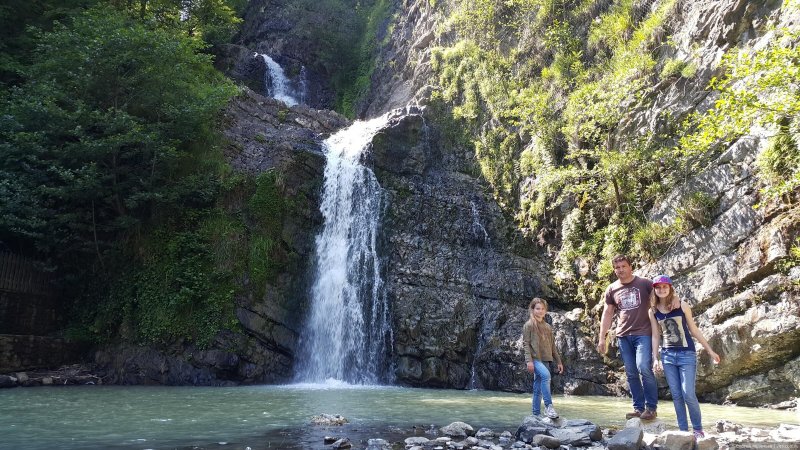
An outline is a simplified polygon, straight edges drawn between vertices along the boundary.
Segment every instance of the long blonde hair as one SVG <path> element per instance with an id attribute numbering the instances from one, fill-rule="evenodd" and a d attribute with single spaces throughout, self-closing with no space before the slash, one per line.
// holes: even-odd
<path id="1" fill-rule="evenodd" d="M 663 283 L 668 285 L 670 289 L 669 293 L 663 300 L 665 305 L 671 305 L 676 294 L 674 289 L 672 285 L 667 283 Z M 650 295 L 650 306 L 652 309 L 656 309 L 660 299 L 656 296 L 655 291 L 655 286 L 653 286 Z"/>

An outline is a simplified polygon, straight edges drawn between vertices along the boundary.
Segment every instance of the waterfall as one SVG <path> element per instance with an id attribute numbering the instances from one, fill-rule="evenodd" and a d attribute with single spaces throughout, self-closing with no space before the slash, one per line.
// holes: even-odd
<path id="1" fill-rule="evenodd" d="M 302 65 L 300 72 L 300 104 L 307 104 L 308 80 L 308 75 L 306 67 Z"/>
<path id="2" fill-rule="evenodd" d="M 388 119 L 384 116 L 367 122 L 357 122 L 327 139 L 323 144 L 327 159 L 321 205 L 324 222 L 323 228 L 316 238 L 316 269 L 311 293 L 309 314 L 301 336 L 297 362 L 297 381 L 320 382 L 333 379 L 355 384 L 374 384 L 387 381 L 388 373 L 387 351 L 391 344 L 391 329 L 381 273 L 381 262 L 376 250 L 379 224 L 383 202 L 383 192 L 373 172 L 360 163 L 361 156 L 377 131 L 386 125 Z"/>
<path id="3" fill-rule="evenodd" d="M 267 95 L 283 102 L 290 106 L 298 104 L 298 100 L 296 99 L 294 90 L 292 88 L 290 80 L 286 76 L 282 67 L 269 56 L 265 54 L 260 54 L 267 66 L 267 70 L 265 73 L 265 83 Z"/>
<path id="4" fill-rule="evenodd" d="M 471 229 L 473 236 L 480 242 L 485 245 L 490 244 L 490 240 L 489 235 L 485 228 L 481 222 L 479 213 L 476 205 L 474 201 L 470 201 L 472 216 L 473 221 Z"/>

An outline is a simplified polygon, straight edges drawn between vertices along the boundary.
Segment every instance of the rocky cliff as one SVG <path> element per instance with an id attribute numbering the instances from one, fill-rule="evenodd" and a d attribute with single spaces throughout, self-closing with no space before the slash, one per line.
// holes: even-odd
<path id="1" fill-rule="evenodd" d="M 435 126 L 425 128 L 425 113 L 419 118 L 406 118 L 376 143 L 376 166 L 393 199 L 387 218 L 387 239 L 391 242 L 389 287 L 393 301 L 399 380 L 410 384 L 462 387 L 474 382 L 492 389 L 524 389 L 517 342 L 527 300 L 533 295 L 543 295 L 562 308 L 576 305 L 573 300 L 557 296 L 555 270 L 545 248 L 530 242 L 524 257 L 513 253 L 513 228 L 478 179 L 467 174 L 472 155 L 469 148 L 447 149 L 437 143 Z M 800 300 L 797 262 L 789 253 L 796 244 L 800 225 L 796 203 L 762 202 L 755 161 L 775 132 L 756 130 L 733 141 L 702 172 L 689 175 L 647 213 L 650 221 L 671 224 L 677 211 L 699 192 L 711 200 L 707 219 L 679 236 L 659 259 L 641 264 L 638 273 L 644 277 L 666 272 L 674 277 L 676 290 L 694 307 L 701 328 L 724 361 L 716 368 L 701 354 L 697 391 L 707 400 L 752 405 L 776 403 L 798 396 L 800 388 L 796 372 L 800 359 Z M 678 2 L 669 15 L 672 50 L 659 54 L 659 59 L 686 58 L 698 67 L 694 76 L 656 80 L 642 91 L 654 99 L 644 108 L 630 108 L 614 131 L 612 145 L 621 145 L 645 135 L 670 133 L 664 116 L 685 117 L 689 112 L 709 109 L 718 95 L 708 87 L 711 77 L 718 76 L 721 57 L 730 48 L 763 48 L 774 38 L 775 27 L 796 27 L 798 16 L 781 8 L 781 2 L 729 1 Z M 369 116 L 405 102 L 424 103 L 434 81 L 430 67 L 431 47 L 452 43 L 453 34 L 436 34 L 436 26 L 445 20 L 447 8 L 434 8 L 428 1 L 407 1 L 401 6 L 390 44 L 383 49 L 381 69 L 373 77 L 373 88 L 363 106 Z M 567 376 L 556 380 L 568 393 L 621 392 L 625 378 L 615 357 L 604 361 L 592 348 L 600 305 L 587 304 L 572 313 L 555 313 L 558 344 L 567 352 Z M 591 278 L 594 266 L 565 276 L 579 283 Z M 647 2 L 639 7 L 654 9 L 659 2 Z M 405 134 L 404 145 L 392 135 Z M 574 207 L 566 203 L 564 218 Z M 550 242 L 558 252 L 559 241 Z"/>

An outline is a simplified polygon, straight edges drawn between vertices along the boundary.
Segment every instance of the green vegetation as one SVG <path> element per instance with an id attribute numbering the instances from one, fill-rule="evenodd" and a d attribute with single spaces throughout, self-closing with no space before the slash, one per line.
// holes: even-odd
<path id="1" fill-rule="evenodd" d="M 221 140 L 216 131 L 218 114 L 237 89 L 212 68 L 208 44 L 228 40 L 238 21 L 234 9 L 244 6 L 219 0 L 112 2 L 102 5 L 94 1 L 65 2 L 10 2 L 0 9 L 3 38 L 0 56 L 0 196 L 4 208 L 0 221 L 0 240 L 4 249 L 38 259 L 59 275 L 64 299 L 73 301 L 71 336 L 94 341 L 123 340 L 166 343 L 187 339 L 206 345 L 221 328 L 233 326 L 233 297 L 248 269 L 244 249 L 249 245 L 243 212 L 230 208 L 229 193 L 246 182 L 231 176 L 220 151 Z"/>
<path id="2" fill-rule="evenodd" d="M 607 2 L 580 0 L 452 0 L 449 7 L 440 7 L 447 17 L 438 33 L 456 37 L 450 46 L 433 50 L 432 67 L 437 76 L 438 90 L 433 96 L 449 104 L 449 115 L 469 130 L 481 175 L 490 185 L 499 203 L 531 240 L 543 245 L 549 239 L 559 240 L 561 250 L 556 257 L 554 271 L 566 294 L 592 304 L 594 288 L 577 282 L 574 260 L 589 261 L 593 270 L 589 277 L 602 285 L 612 272 L 607 258 L 621 251 L 643 260 L 652 260 L 663 254 L 682 235 L 699 226 L 711 225 L 717 200 L 697 193 L 686 200 L 671 223 L 652 223 L 645 214 L 679 181 L 704 167 L 721 147 L 757 126 L 778 130 L 769 149 L 759 157 L 760 174 L 765 184 L 764 197 L 790 202 L 796 199 L 800 169 L 797 144 L 798 66 L 797 36 L 776 29 L 779 38 L 758 52 L 734 49 L 723 60 L 721 78 L 712 80 L 709 87 L 721 93 L 713 109 L 678 118 L 666 113 L 655 120 L 660 126 L 645 133 L 637 132 L 643 125 L 623 122 L 635 112 L 647 109 L 655 99 L 651 87 L 658 78 L 667 82 L 696 77 L 697 65 L 691 58 L 667 59 L 660 55 L 673 54 L 670 21 L 678 1 L 657 2 L 653 8 L 630 0 Z"/>

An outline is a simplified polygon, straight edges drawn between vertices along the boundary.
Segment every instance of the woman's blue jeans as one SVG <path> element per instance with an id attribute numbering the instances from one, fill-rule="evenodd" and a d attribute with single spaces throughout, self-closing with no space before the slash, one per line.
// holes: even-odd
<path id="1" fill-rule="evenodd" d="M 549 362 L 543 362 L 539 360 L 534 360 L 534 373 L 533 388 L 532 411 L 533 415 L 539 415 L 541 412 L 541 403 L 543 398 L 545 406 L 551 405 L 552 403 L 550 383 L 551 381 L 551 376 L 549 368 L 550 364 Z"/>
<path id="2" fill-rule="evenodd" d="M 632 396 L 634 409 L 638 411 L 644 411 L 645 407 L 652 411 L 656 411 L 658 402 L 658 394 L 656 378 L 652 370 L 652 336 L 630 336 L 618 337 L 620 352 L 624 365 L 630 392 Z"/>
<path id="3" fill-rule="evenodd" d="M 661 356 L 664 371 L 672 396 L 677 418 L 678 426 L 681 431 L 688 431 L 687 410 L 692 423 L 692 429 L 698 431 L 702 430 L 701 415 L 699 404 L 695 391 L 696 373 L 696 355 L 694 351 L 662 349 Z"/>

